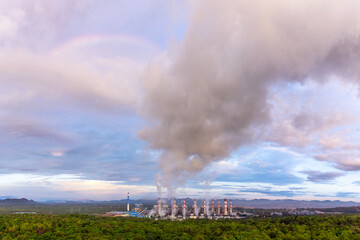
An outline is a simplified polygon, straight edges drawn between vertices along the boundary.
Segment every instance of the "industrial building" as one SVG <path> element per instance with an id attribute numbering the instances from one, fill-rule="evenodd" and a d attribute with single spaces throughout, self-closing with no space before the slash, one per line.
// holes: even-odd
<path id="1" fill-rule="evenodd" d="M 232 200 L 225 199 L 222 201 L 219 199 L 217 199 L 217 207 L 214 203 L 214 198 L 210 201 L 205 199 L 199 200 L 195 199 L 193 200 L 189 199 L 177 200 L 176 198 L 170 199 L 164 199 L 158 198 L 157 204 L 153 206 L 151 210 L 144 208 L 142 204 L 136 203 L 134 207 L 130 212 L 129 192 L 127 198 L 127 212 L 108 212 L 111 213 L 117 213 L 116 216 L 129 217 L 152 217 L 158 219 L 170 219 L 174 220 L 195 219 L 206 219 L 233 218 L 240 218 L 233 210 Z"/>
<path id="2" fill-rule="evenodd" d="M 223 205 L 220 204 L 221 200 L 218 198 L 218 204 L 216 208 L 214 204 L 214 199 L 211 200 L 211 206 L 209 201 L 205 199 L 201 200 L 199 205 L 197 199 L 193 199 L 193 203 L 190 207 L 186 202 L 186 199 L 180 200 L 172 199 L 170 204 L 170 208 L 168 204 L 164 204 L 169 201 L 167 200 L 159 198 L 157 203 L 150 212 L 151 217 L 154 217 L 162 219 L 208 219 L 231 218 L 239 218 L 233 210 L 232 200 L 224 199 L 223 201 Z"/>
<path id="3" fill-rule="evenodd" d="M 126 212 L 120 211 L 115 211 L 107 212 L 106 214 L 107 216 L 122 217 L 150 217 L 148 209 L 143 207 L 143 205 L 138 203 L 135 203 L 135 207 L 130 211 L 130 198 L 129 193 L 128 191 L 127 200 Z"/>

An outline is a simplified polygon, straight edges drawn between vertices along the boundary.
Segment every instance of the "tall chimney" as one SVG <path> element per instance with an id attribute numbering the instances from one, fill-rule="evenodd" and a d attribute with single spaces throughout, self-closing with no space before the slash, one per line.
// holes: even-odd
<path id="1" fill-rule="evenodd" d="M 176 214 L 176 207 L 177 209 L 176 204 L 176 198 L 174 198 L 173 203 L 173 216 L 177 215 Z"/>
<path id="2" fill-rule="evenodd" d="M 158 215 L 161 216 L 161 198 L 158 198 Z"/>
<path id="3" fill-rule="evenodd" d="M 194 207 L 193 205 L 194 211 L 194 215 L 196 215 L 196 199 L 194 199 Z"/>
<path id="4" fill-rule="evenodd" d="M 186 199 L 184 199 L 183 206 L 183 217 L 185 220 L 186 214 Z"/>
<path id="5" fill-rule="evenodd" d="M 130 210 L 129 203 L 129 193 L 128 191 L 127 200 L 127 213 L 129 216 L 129 208 Z"/>
<path id="6" fill-rule="evenodd" d="M 225 197 L 224 202 L 224 215 L 227 215 L 227 200 Z"/>
<path id="7" fill-rule="evenodd" d="M 229 209 L 230 212 L 230 216 L 232 213 L 232 199 L 230 199 L 230 211 Z"/>
<path id="8" fill-rule="evenodd" d="M 214 200 L 212 199 L 211 212 L 211 214 L 214 214 Z"/>
<path id="9" fill-rule="evenodd" d="M 217 209 L 219 217 L 221 213 L 220 201 L 218 198 L 218 208 Z"/>
<path id="10" fill-rule="evenodd" d="M 207 215 L 206 210 L 206 201 L 204 198 L 203 210 L 204 216 Z"/>

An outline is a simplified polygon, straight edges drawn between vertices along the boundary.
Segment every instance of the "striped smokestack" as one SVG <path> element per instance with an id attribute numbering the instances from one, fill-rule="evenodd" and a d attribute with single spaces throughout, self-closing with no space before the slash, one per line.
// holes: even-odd
<path id="1" fill-rule="evenodd" d="M 227 215 L 227 200 L 225 197 L 224 202 L 224 215 Z"/>
<path id="2" fill-rule="evenodd" d="M 230 211 L 229 209 L 230 212 L 230 216 L 232 213 L 232 200 L 230 198 Z"/>
<path id="3" fill-rule="evenodd" d="M 186 199 L 184 199 L 183 206 L 183 218 L 187 217 L 186 216 Z"/>

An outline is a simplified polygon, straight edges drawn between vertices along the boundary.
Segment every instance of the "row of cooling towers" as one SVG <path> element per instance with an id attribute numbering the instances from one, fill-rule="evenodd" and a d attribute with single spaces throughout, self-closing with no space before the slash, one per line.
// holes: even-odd
<path id="1" fill-rule="evenodd" d="M 211 206 L 207 200 L 203 200 L 202 204 L 198 205 L 195 198 L 193 204 L 189 210 L 186 204 L 186 199 L 184 199 L 182 208 L 176 204 L 176 200 L 174 197 L 171 208 L 166 204 L 162 204 L 161 198 L 158 199 L 158 205 L 155 205 L 153 215 L 160 217 L 170 216 L 174 217 L 178 216 L 182 216 L 186 219 L 186 216 L 194 217 L 203 216 L 226 216 L 233 215 L 232 200 L 224 199 L 223 208 L 220 204 L 220 199 L 217 200 L 217 207 L 214 203 L 214 199 L 211 200 Z"/>

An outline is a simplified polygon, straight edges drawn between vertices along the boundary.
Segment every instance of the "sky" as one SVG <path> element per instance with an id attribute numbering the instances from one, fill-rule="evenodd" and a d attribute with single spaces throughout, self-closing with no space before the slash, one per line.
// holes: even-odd
<path id="1" fill-rule="evenodd" d="M 278 199 L 358 201 L 360 194 L 360 99 L 359 95 L 360 17 L 356 11 L 360 4 L 354 0 L 334 1 L 309 0 L 295 1 L 229 0 L 225 3 L 215 0 L 133 0 L 81 0 L 77 1 L 19 0 L 10 1 L 0 0 L 0 198 L 23 197 L 40 201 L 53 200 L 122 200 L 129 191 L 132 198 L 154 199 L 161 196 L 253 199 L 257 198 Z"/>

